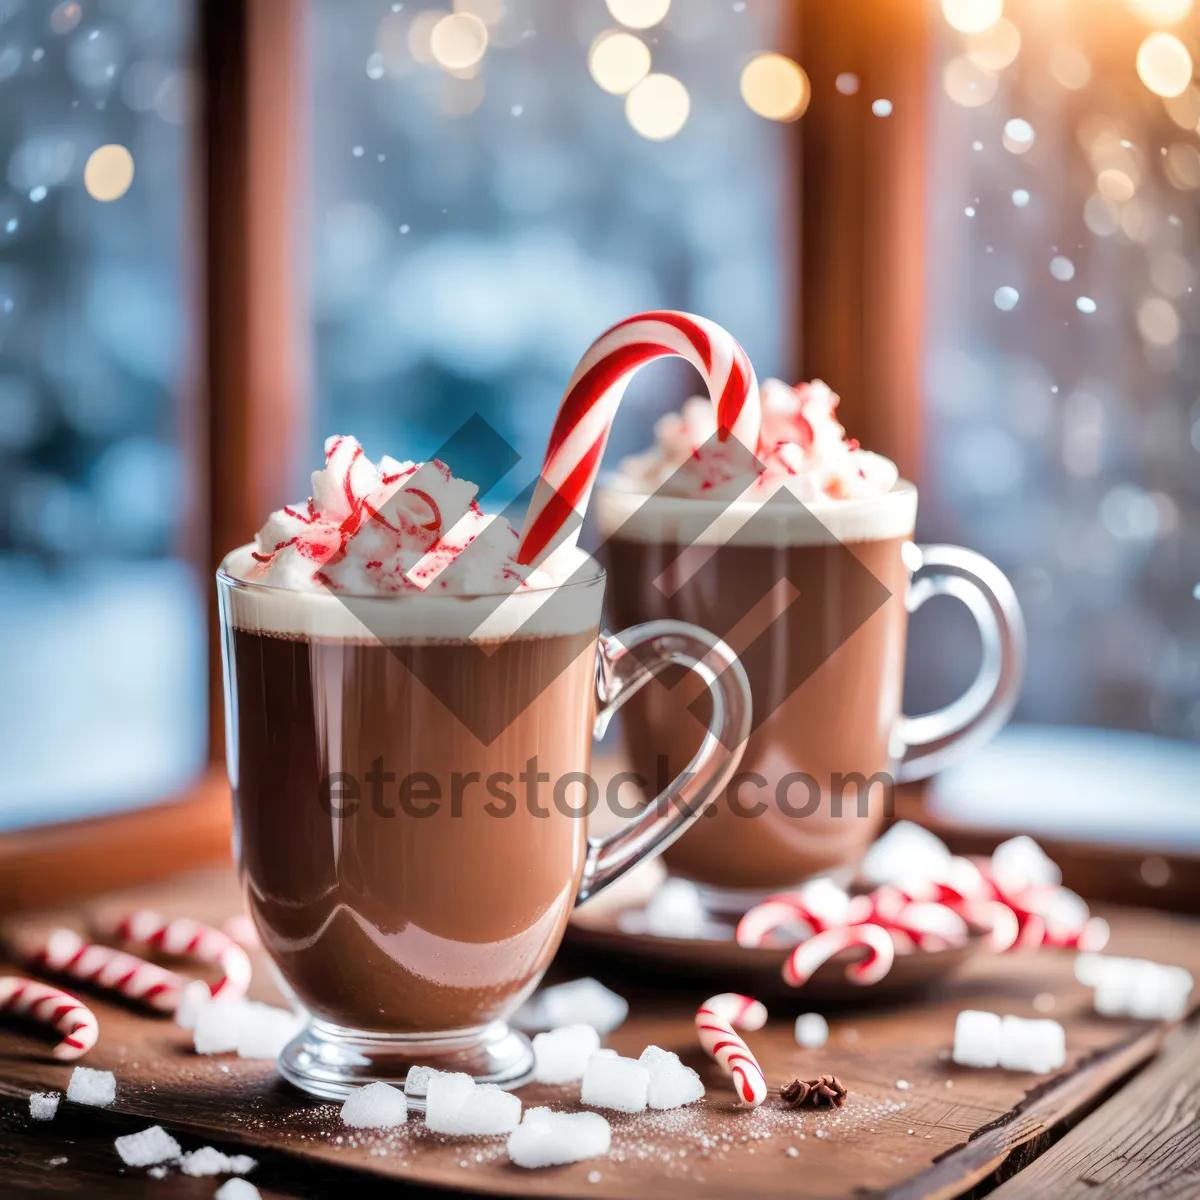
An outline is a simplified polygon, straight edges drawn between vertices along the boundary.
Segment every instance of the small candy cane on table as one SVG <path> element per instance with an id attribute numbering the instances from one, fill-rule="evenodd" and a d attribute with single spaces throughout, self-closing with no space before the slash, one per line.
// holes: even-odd
<path id="1" fill-rule="evenodd" d="M 824 931 L 801 943 L 791 952 L 784 964 L 782 972 L 785 982 L 794 987 L 802 987 L 821 965 L 845 950 L 856 947 L 866 947 L 870 952 L 866 959 L 854 963 L 847 967 L 846 978 L 857 984 L 869 985 L 879 982 L 890 970 L 894 962 L 895 949 L 891 934 L 879 925 L 863 924 Z"/>
<path id="2" fill-rule="evenodd" d="M 61 927 L 51 932 L 43 943 L 28 957 L 27 964 L 30 969 L 68 977 L 104 990 L 115 991 L 126 999 L 142 1003 L 158 1011 L 174 1012 L 186 980 L 177 974 L 133 955 L 104 946 L 86 943 L 75 931 Z"/>
<path id="3" fill-rule="evenodd" d="M 223 974 L 218 982 L 209 986 L 212 997 L 239 998 L 245 995 L 250 983 L 252 971 L 251 962 L 245 951 L 230 935 L 207 924 L 185 917 L 170 919 L 150 910 L 136 910 L 118 921 L 100 926 L 104 934 L 130 945 L 152 949 L 168 956 L 218 966 Z"/>
<path id="4" fill-rule="evenodd" d="M 731 1077 L 740 1100 L 747 1107 L 754 1108 L 761 1104 L 767 1095 L 767 1085 L 759 1063 L 745 1042 L 736 1031 L 735 1027 L 750 1032 L 761 1029 L 767 1018 L 767 1011 L 764 1005 L 750 997 L 734 993 L 722 993 L 708 999 L 698 1010 L 695 1017 L 695 1027 L 701 1046 Z"/>
<path id="5" fill-rule="evenodd" d="M 677 356 L 689 361 L 703 376 L 716 409 L 719 441 L 724 442 L 733 437 L 752 453 L 757 449 L 761 417 L 758 383 L 744 350 L 725 329 L 705 318 L 675 311 L 653 311 L 632 316 L 604 332 L 583 355 L 568 385 L 549 439 L 540 478 L 521 532 L 516 561 L 532 565 L 552 544 L 574 513 L 584 514 L 615 416 L 630 379 L 644 365 L 662 357 Z"/>
<path id="6" fill-rule="evenodd" d="M 94 1013 L 76 997 L 55 987 L 22 977 L 0 977 L 0 1011 L 52 1026 L 65 1036 L 54 1048 L 52 1055 L 62 1061 L 71 1061 L 80 1057 L 93 1047 L 98 1039 L 99 1025 Z"/>
<path id="7" fill-rule="evenodd" d="M 238 913 L 227 919 L 221 926 L 221 931 L 229 937 L 246 951 L 259 950 L 262 943 L 252 919 L 246 913 Z"/>

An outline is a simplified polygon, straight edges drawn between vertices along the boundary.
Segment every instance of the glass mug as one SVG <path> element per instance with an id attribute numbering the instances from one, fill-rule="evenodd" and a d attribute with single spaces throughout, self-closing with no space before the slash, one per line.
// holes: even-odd
<path id="1" fill-rule="evenodd" d="M 735 771 L 750 725 L 750 698 L 745 674 L 728 648 L 704 632 L 677 621 L 652 622 L 611 638 L 599 635 L 605 575 L 595 563 L 563 586 L 504 596 L 361 597 L 293 591 L 244 580 L 250 546 L 229 555 L 217 576 L 223 649 L 228 769 L 233 793 L 235 854 L 249 912 L 280 977 L 309 1015 L 308 1025 L 279 1058 L 280 1074 L 307 1092 L 333 1098 L 377 1078 L 399 1083 L 413 1064 L 468 1072 L 481 1081 L 516 1087 L 531 1076 L 532 1048 L 505 1020 L 534 990 L 560 943 L 570 911 L 630 867 L 676 839 Z M 588 773 L 592 737 L 653 671 L 671 666 L 693 673 L 711 696 L 711 718 L 681 786 L 666 791 L 633 824 L 606 838 L 587 837 L 585 815 L 599 798 Z M 484 637 L 507 613 L 513 634 Z"/>
<path id="2" fill-rule="evenodd" d="M 992 737 L 1008 718 L 1019 690 L 1024 658 L 1024 625 L 1014 590 L 997 567 L 969 549 L 912 544 L 918 492 L 904 480 L 883 496 L 804 504 L 782 490 L 763 505 L 635 494 L 608 484 L 593 500 L 606 547 L 610 614 L 618 625 L 656 619 L 681 619 L 714 631 L 735 649 L 751 683 L 755 724 L 732 784 L 682 842 L 663 856 L 671 871 L 697 882 L 714 912 L 743 912 L 766 893 L 786 889 L 815 874 L 853 867 L 877 833 L 896 782 L 924 778 Z M 978 676 L 962 697 L 938 712 L 907 718 L 900 709 L 909 614 L 936 594 L 957 597 L 976 618 L 984 650 Z M 686 760 L 702 733 L 705 703 L 677 672 L 667 672 L 647 684 L 621 716 L 632 769 L 656 780 Z"/>

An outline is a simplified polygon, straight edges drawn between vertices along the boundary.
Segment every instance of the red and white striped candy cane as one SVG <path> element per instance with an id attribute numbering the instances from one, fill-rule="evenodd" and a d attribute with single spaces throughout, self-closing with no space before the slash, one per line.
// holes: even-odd
<path id="1" fill-rule="evenodd" d="M 798 894 L 785 893 L 771 897 L 752 908 L 740 920 L 734 933 L 738 946 L 754 948 L 763 946 L 773 934 L 790 931 L 803 939 L 833 926 L 806 904 L 803 897 Z"/>
<path id="2" fill-rule="evenodd" d="M 52 1050 L 54 1057 L 64 1062 L 79 1058 L 94 1046 L 98 1038 L 99 1024 L 93 1012 L 76 997 L 55 987 L 22 977 L 0 977 L 0 1011 L 27 1017 L 39 1023 L 52 1026 L 65 1036 Z"/>
<path id="3" fill-rule="evenodd" d="M 261 949 L 261 940 L 252 919 L 246 913 L 238 913 L 227 919 L 221 926 L 221 930 L 246 951 Z"/>
<path id="4" fill-rule="evenodd" d="M 876 983 L 886 975 L 894 962 L 895 950 L 891 935 L 882 927 L 869 923 L 824 931 L 803 942 L 792 951 L 783 967 L 783 979 L 791 986 L 802 987 L 818 968 L 843 950 L 860 946 L 867 947 L 870 953 L 865 960 L 851 964 L 846 970 L 846 977 L 856 984 L 867 985 Z"/>
<path id="5" fill-rule="evenodd" d="M 223 974 L 222 979 L 209 987 L 213 996 L 239 998 L 245 995 L 250 983 L 252 971 L 251 962 L 245 951 L 228 934 L 209 925 L 186 917 L 170 919 L 150 910 L 137 910 L 109 927 L 106 932 L 128 944 L 153 949 L 165 955 L 219 966 Z"/>
<path id="6" fill-rule="evenodd" d="M 695 1017 L 695 1027 L 702 1049 L 730 1074 L 739 1098 L 746 1107 L 754 1108 L 761 1104 L 767 1095 L 767 1085 L 759 1063 L 735 1028 L 752 1031 L 762 1028 L 768 1016 L 764 1005 L 750 997 L 734 993 L 723 993 L 712 997 L 699 1008 Z"/>
<path id="7" fill-rule="evenodd" d="M 568 384 L 547 447 L 542 472 L 521 533 L 517 562 L 533 564 L 553 541 L 573 512 L 584 513 L 618 407 L 632 376 L 645 364 L 663 357 L 678 356 L 693 364 L 704 378 L 717 413 L 718 436 L 722 442 L 732 436 L 755 453 L 761 421 L 758 383 L 748 357 L 732 336 L 720 326 L 704 318 L 676 311 L 651 311 L 628 318 L 603 333 L 584 354 Z"/>
<path id="8" fill-rule="evenodd" d="M 61 928 L 53 931 L 28 960 L 29 968 L 69 977 L 102 989 L 115 991 L 127 999 L 137 1001 L 162 1012 L 173 1012 L 186 981 L 177 974 L 133 955 L 104 946 L 87 943 L 72 930 Z"/>

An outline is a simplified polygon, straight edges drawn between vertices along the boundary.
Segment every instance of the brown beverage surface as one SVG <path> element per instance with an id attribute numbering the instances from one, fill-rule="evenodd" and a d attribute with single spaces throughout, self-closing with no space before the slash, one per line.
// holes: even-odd
<path id="1" fill-rule="evenodd" d="M 770 619 L 762 602 L 785 576 L 800 594 L 752 651 L 732 638 L 751 683 L 756 723 L 738 772 L 762 775 L 768 786 L 742 785 L 735 812 L 726 793 L 664 856 L 672 871 L 716 888 L 754 890 L 786 888 L 817 872 L 855 861 L 874 837 L 885 808 L 883 786 L 870 787 L 868 816 L 859 817 L 857 786 L 846 787 L 839 810 L 833 792 L 834 773 L 871 775 L 889 770 L 889 739 L 900 707 L 907 617 L 904 601 L 909 575 L 900 553 L 905 537 L 776 547 L 734 544 L 704 548 L 702 567 L 669 598 L 654 581 L 691 552 L 676 543 L 633 540 L 614 535 L 608 542 L 610 614 L 616 628 L 663 617 L 686 620 L 723 636 L 758 605 L 757 633 Z M 625 738 L 636 771 L 651 782 L 682 771 L 703 737 L 706 710 L 701 696 L 694 715 L 688 708 L 698 694 L 691 680 L 677 672 L 661 675 L 630 700 L 623 710 Z M 791 816 L 777 805 L 777 782 L 791 772 L 804 772 L 820 785 L 820 799 L 811 815 Z M 812 793 L 797 782 L 784 801 L 802 812 Z M 891 595 L 862 625 L 857 623 L 883 596 L 879 584 Z M 788 696 L 788 676 L 805 680 Z M 761 815 L 743 815 L 762 804 Z"/>
<path id="2" fill-rule="evenodd" d="M 468 1028 L 505 1016 L 532 990 L 556 950 L 573 902 L 585 853 L 585 821 L 557 811 L 549 782 L 536 783 L 531 812 L 525 785 L 516 778 L 536 755 L 536 770 L 555 780 L 569 772 L 588 770 L 594 713 L 595 633 L 511 638 L 487 654 L 468 642 L 385 643 L 284 636 L 232 630 L 236 696 L 235 834 L 246 897 L 266 946 L 299 998 L 315 1015 L 346 1028 L 396 1033 L 427 1033 Z M 470 732 L 511 714 L 548 679 L 545 690 L 488 745 Z M 399 794 L 406 778 L 413 778 L 407 801 L 415 813 L 428 807 L 431 786 L 441 791 L 440 809 L 426 817 L 403 811 Z M 465 724 L 417 678 L 435 679 Z M 339 781 L 331 792 L 324 781 L 342 771 L 358 782 Z M 383 772 L 395 779 L 368 781 Z"/>

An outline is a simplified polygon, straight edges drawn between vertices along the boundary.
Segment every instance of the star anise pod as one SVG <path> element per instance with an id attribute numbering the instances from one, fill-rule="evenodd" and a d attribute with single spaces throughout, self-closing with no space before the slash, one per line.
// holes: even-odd
<path id="1" fill-rule="evenodd" d="M 823 1074 L 815 1079 L 807 1080 L 796 1079 L 779 1089 L 781 1099 L 787 1107 L 810 1109 L 833 1108 L 841 1107 L 845 1102 L 848 1092 L 845 1086 L 833 1074 Z"/>

